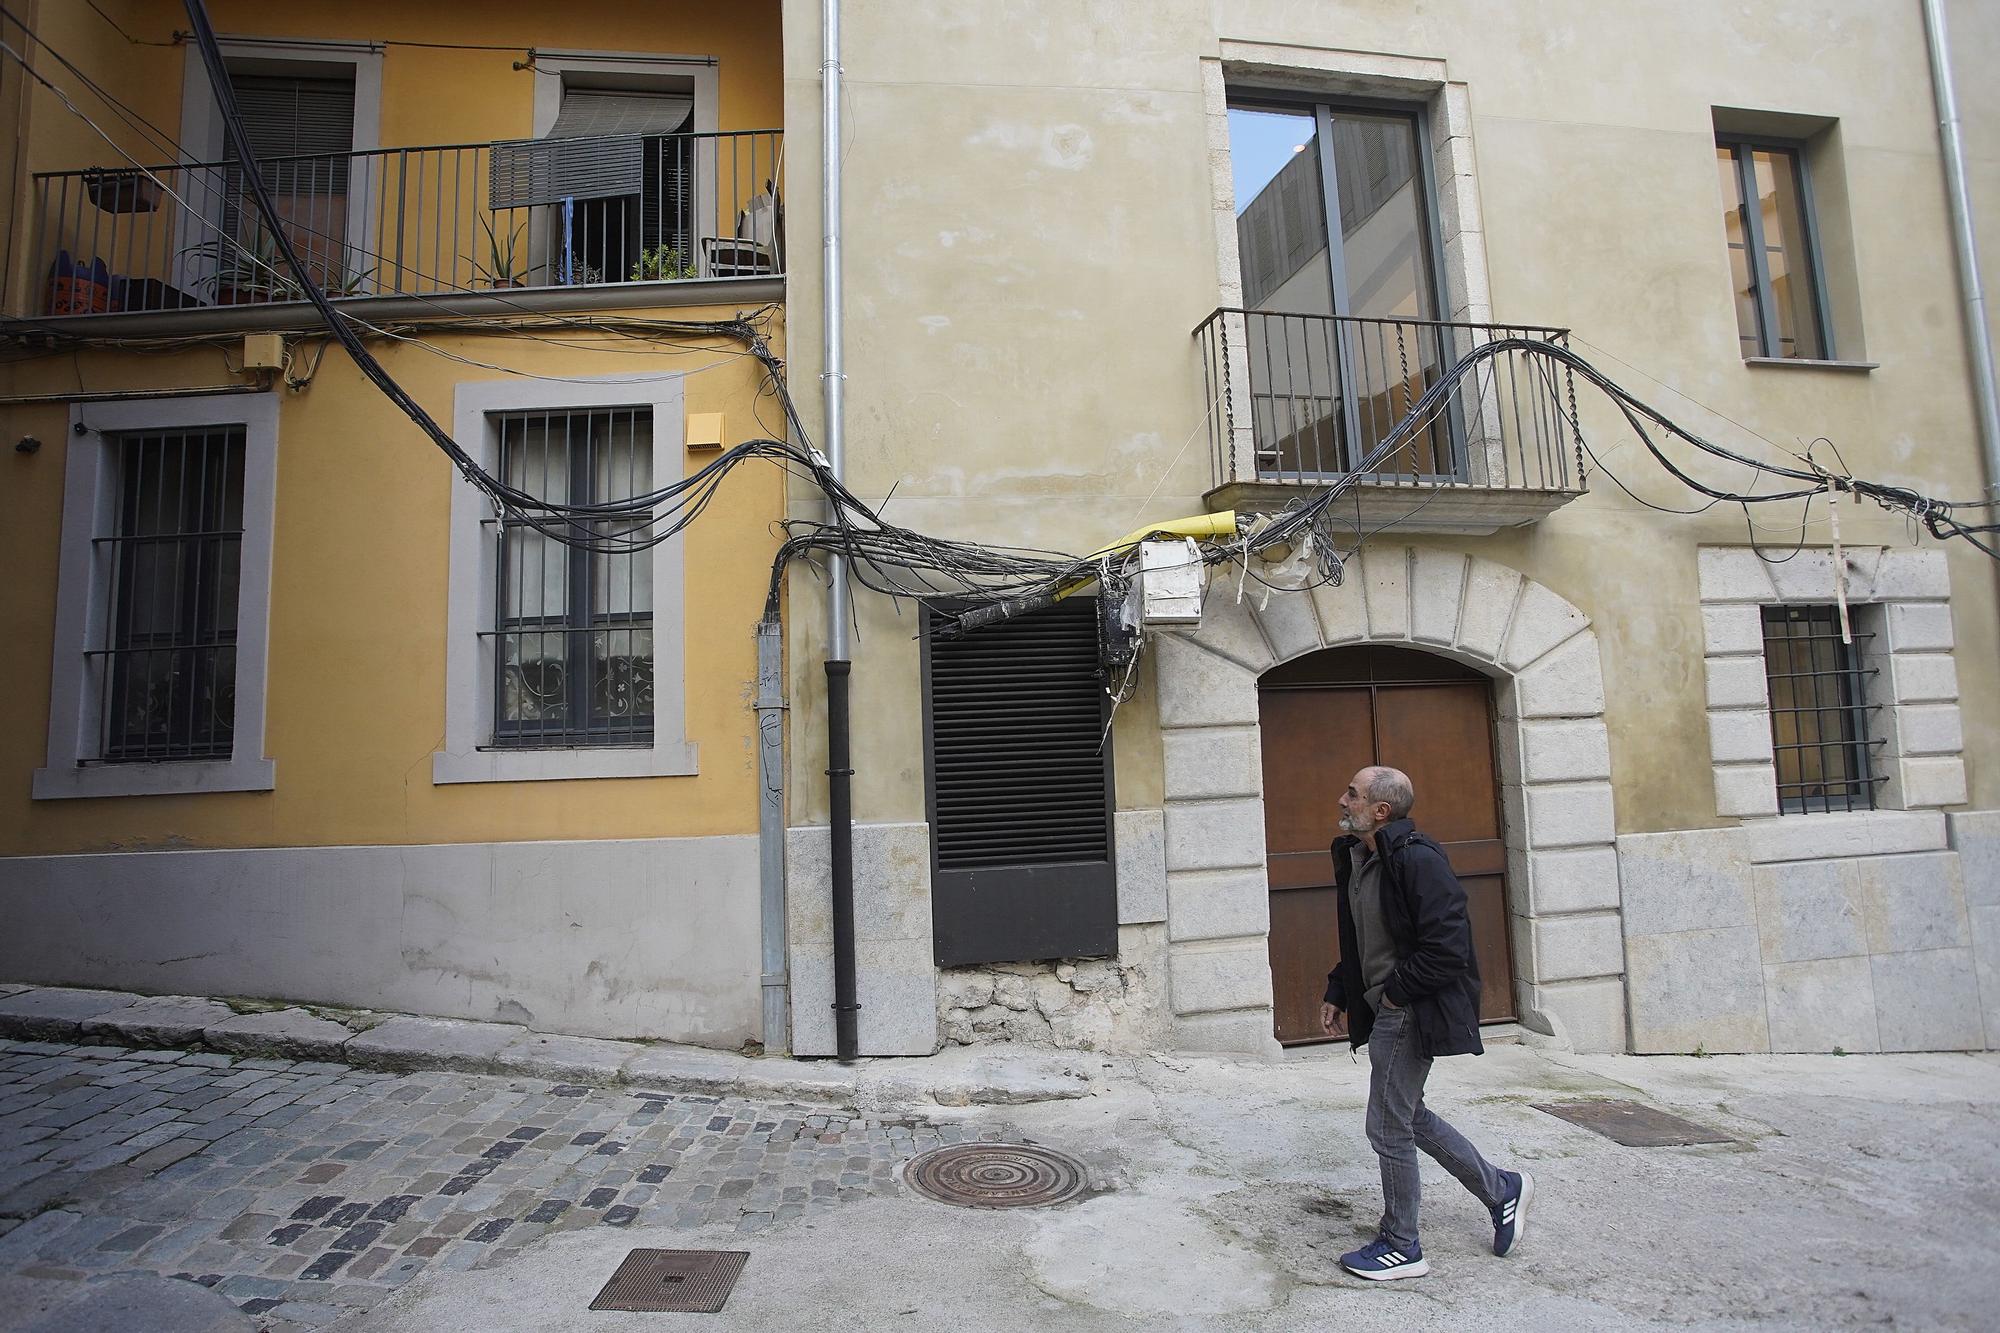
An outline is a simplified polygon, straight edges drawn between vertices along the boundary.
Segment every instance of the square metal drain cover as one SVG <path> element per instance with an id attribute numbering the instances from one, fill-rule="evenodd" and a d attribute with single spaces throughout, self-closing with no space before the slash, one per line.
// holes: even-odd
<path id="1" fill-rule="evenodd" d="M 721 1312 L 748 1258 L 748 1252 L 635 1249 L 630 1252 L 588 1308 L 597 1311 L 676 1312 Z"/>
<path id="2" fill-rule="evenodd" d="M 1626 1146 L 1651 1147 L 1738 1142 L 1735 1137 L 1643 1104 L 1627 1100 L 1606 1099 L 1577 1101 L 1535 1105 L 1537 1109 L 1600 1134 Z"/>

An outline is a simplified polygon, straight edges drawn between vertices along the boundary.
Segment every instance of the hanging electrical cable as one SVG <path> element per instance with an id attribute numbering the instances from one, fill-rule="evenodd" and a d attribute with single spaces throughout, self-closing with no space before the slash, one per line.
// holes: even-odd
<path id="1" fill-rule="evenodd" d="M 775 615 L 785 571 L 793 561 L 839 559 L 863 587 L 940 609 L 958 632 L 1042 606 L 1107 577 L 1122 579 L 1148 529 L 1089 555 L 939 538 L 887 522 L 843 484 L 811 443 L 785 382 L 783 368 L 753 321 L 653 321 L 648 331 L 729 337 L 762 363 L 794 443 L 767 437 L 740 443 L 682 481 L 645 493 L 584 505 L 548 501 L 491 475 L 399 386 L 362 343 L 361 331 L 383 332 L 346 316 L 333 306 L 298 256 L 255 164 L 202 0 L 184 0 L 249 192 L 302 294 L 363 374 L 422 430 L 465 478 L 510 517 L 577 549 L 617 555 L 642 550 L 679 534 L 703 511 L 730 470 L 752 459 L 772 462 L 805 478 L 830 501 L 825 520 L 790 520 L 772 567 L 765 612 Z M 1848 493 L 1910 516 L 1936 538 L 1963 538 L 1991 556 L 2000 551 L 1987 539 L 2000 525 L 1963 522 L 1946 501 L 1827 469 L 1805 457 L 1798 468 L 1765 462 L 1708 440 L 1646 404 L 1568 348 L 1549 341 L 1501 338 L 1483 345 L 1435 376 L 1392 429 L 1349 470 L 1276 513 L 1233 532 L 1216 531 L 1201 538 L 1202 559 L 1210 564 L 1244 560 L 1246 578 L 1255 577 L 1247 557 L 1282 550 L 1311 552 L 1316 582 L 1338 582 L 1343 563 L 1334 529 L 1334 506 L 1449 412 L 1466 410 L 1465 384 L 1485 392 L 1477 370 L 1498 357 L 1519 354 L 1545 377 L 1570 372 L 1608 398 L 1657 464 L 1678 484 L 1713 504 L 1757 505 Z M 1655 430 L 1707 455 L 1795 485 L 1769 492 L 1742 492 L 1706 483 L 1668 453 L 1654 436 Z M 1575 432 L 1578 449 L 1611 476 L 1549 377 L 1549 398 Z M 1618 478 L 1612 477 L 1636 502 L 1651 505 Z"/>

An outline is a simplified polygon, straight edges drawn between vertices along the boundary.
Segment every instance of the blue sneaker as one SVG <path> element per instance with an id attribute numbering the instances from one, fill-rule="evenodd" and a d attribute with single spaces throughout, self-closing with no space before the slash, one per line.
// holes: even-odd
<path id="1" fill-rule="evenodd" d="M 1378 1239 L 1368 1245 L 1341 1256 L 1339 1263 L 1349 1274 L 1372 1281 L 1382 1281 L 1425 1276 L 1430 1270 L 1418 1244 L 1400 1246 L 1385 1239 Z"/>
<path id="2" fill-rule="evenodd" d="M 1501 1172 L 1507 1191 L 1498 1205 L 1492 1209 L 1494 1228 L 1493 1253 L 1497 1256 L 1507 1256 L 1524 1234 L 1526 1215 L 1534 1193 L 1534 1182 L 1532 1176 L 1526 1173 Z"/>

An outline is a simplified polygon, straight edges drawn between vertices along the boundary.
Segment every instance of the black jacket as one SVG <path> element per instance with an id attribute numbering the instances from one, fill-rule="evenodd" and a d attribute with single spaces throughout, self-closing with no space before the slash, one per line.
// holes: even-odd
<path id="1" fill-rule="evenodd" d="M 1410 1009 L 1426 1055 L 1483 1054 L 1478 1023 L 1480 980 L 1473 948 L 1466 894 L 1440 848 L 1405 819 L 1390 822 L 1376 833 L 1377 855 L 1381 858 L 1384 917 L 1399 961 L 1383 989 L 1395 1006 Z M 1366 1043 L 1375 1020 L 1360 970 L 1360 952 L 1347 889 L 1354 869 L 1350 850 L 1361 840 L 1344 834 L 1331 845 L 1337 892 L 1340 961 L 1328 977 L 1325 1001 L 1347 1012 L 1350 1040 L 1356 1048 Z"/>

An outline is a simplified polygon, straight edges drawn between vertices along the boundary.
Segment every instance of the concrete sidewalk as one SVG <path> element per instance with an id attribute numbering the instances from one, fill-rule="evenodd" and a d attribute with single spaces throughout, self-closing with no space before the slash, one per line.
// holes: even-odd
<path id="1" fill-rule="evenodd" d="M 1061 1209 L 994 1213 L 945 1207 L 904 1192 L 747 1237 L 720 1229 L 581 1231 L 549 1238 L 494 1268 L 422 1277 L 344 1330 L 658 1329 L 663 1316 L 588 1312 L 585 1307 L 630 1247 L 748 1249 L 751 1256 L 724 1314 L 671 1316 L 685 1330 L 914 1329 L 1048 1330 L 1394 1328 L 1988 1328 L 2000 1303 L 2000 1059 L 1990 1055 L 1662 1058 L 1566 1056 L 1501 1046 L 1482 1058 L 1441 1061 L 1429 1100 L 1498 1160 L 1532 1169 L 1541 1185 L 1530 1233 L 1514 1257 L 1494 1259 L 1485 1212 L 1427 1162 L 1424 1239 L 1435 1275 L 1378 1289 L 1344 1277 L 1335 1258 L 1372 1234 L 1379 1207 L 1375 1164 L 1361 1132 L 1366 1068 L 1334 1050 L 1276 1065 L 1175 1057 L 1132 1060 L 1091 1099 L 1009 1109 L 1008 1119 L 1027 1139 L 1100 1156 L 1111 1189 Z M 1627 1148 L 1533 1108 L 1538 1100 L 1632 1097 L 1737 1136 L 1738 1143 L 1680 1148 Z"/>

